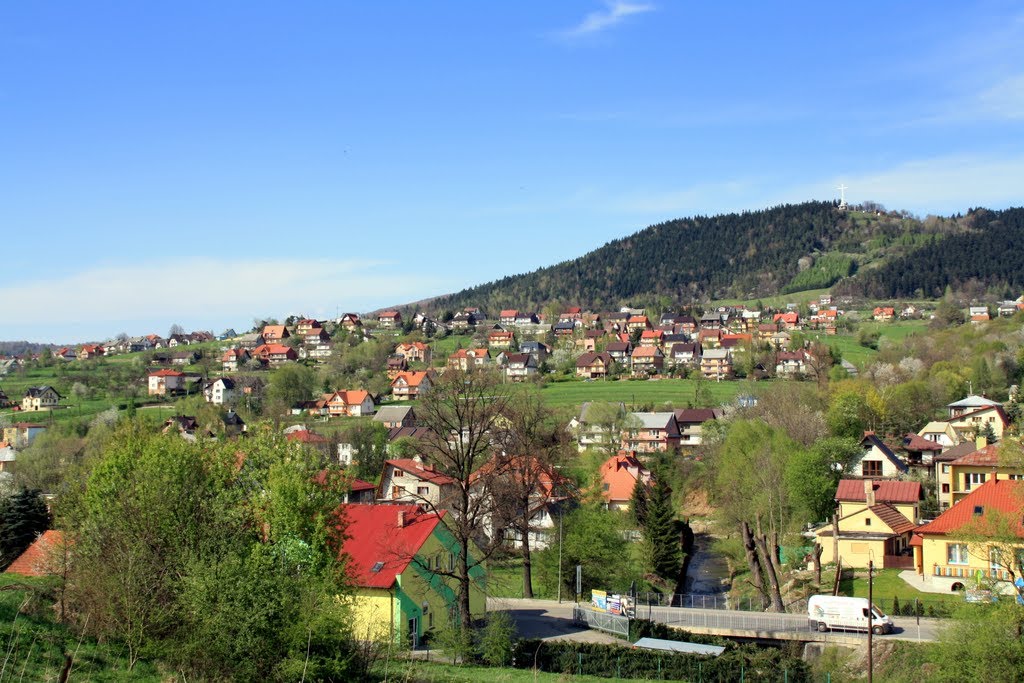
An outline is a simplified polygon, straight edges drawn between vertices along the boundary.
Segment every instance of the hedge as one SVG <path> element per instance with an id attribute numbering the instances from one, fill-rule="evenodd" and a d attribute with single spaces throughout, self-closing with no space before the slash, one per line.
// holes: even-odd
<path id="1" fill-rule="evenodd" d="M 611 678 L 643 678 L 648 679 L 713 682 L 756 681 L 787 681 L 793 683 L 810 680 L 809 668 L 800 658 L 789 655 L 777 648 L 744 645 L 728 649 L 718 657 L 691 654 L 662 652 L 614 645 L 531 639 L 517 642 L 512 652 L 512 665 L 517 668 L 528 669 L 536 667 L 541 671 L 566 675 L 587 675 Z"/>

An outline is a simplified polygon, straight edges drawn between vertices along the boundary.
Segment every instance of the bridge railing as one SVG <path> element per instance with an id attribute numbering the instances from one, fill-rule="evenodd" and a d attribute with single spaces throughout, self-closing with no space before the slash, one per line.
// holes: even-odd
<path id="1" fill-rule="evenodd" d="M 769 600 L 755 597 L 729 598 L 728 594 L 661 594 L 653 593 L 641 593 L 637 595 L 637 616 L 642 616 L 645 609 L 657 607 L 677 607 L 699 609 L 726 610 L 754 612 L 770 612 L 771 604 Z M 785 612 L 794 614 L 807 613 L 807 599 L 803 598 L 789 602 L 785 606 Z"/>

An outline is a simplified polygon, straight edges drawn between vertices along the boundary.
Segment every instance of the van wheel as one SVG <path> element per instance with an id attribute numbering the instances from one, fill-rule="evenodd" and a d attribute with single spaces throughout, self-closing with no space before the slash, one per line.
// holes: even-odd
<path id="1" fill-rule="evenodd" d="M 819 622 L 817 628 L 818 632 L 826 632 L 829 630 L 827 625 L 823 622 Z"/>
<path id="2" fill-rule="evenodd" d="M 883 627 L 879 626 L 875 626 L 872 630 L 875 635 L 883 635 L 884 631 Z"/>

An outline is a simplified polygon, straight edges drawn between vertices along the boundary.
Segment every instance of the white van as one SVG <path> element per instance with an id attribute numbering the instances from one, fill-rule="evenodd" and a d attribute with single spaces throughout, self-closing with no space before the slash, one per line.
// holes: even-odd
<path id="1" fill-rule="evenodd" d="M 864 598 L 823 595 L 810 596 L 808 603 L 808 615 L 811 628 L 823 632 L 834 629 L 867 631 L 869 602 Z M 873 633 L 879 635 L 892 632 L 893 626 L 891 619 L 879 610 L 877 606 L 872 606 L 872 622 L 871 626 Z"/>

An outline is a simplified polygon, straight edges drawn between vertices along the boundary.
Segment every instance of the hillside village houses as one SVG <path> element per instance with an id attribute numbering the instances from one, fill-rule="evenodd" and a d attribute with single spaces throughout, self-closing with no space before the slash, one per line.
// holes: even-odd
<path id="1" fill-rule="evenodd" d="M 30 387 L 27 390 L 21 404 L 21 410 L 29 412 L 34 411 L 51 410 L 57 408 L 62 397 L 53 387 L 46 385 Z"/>

